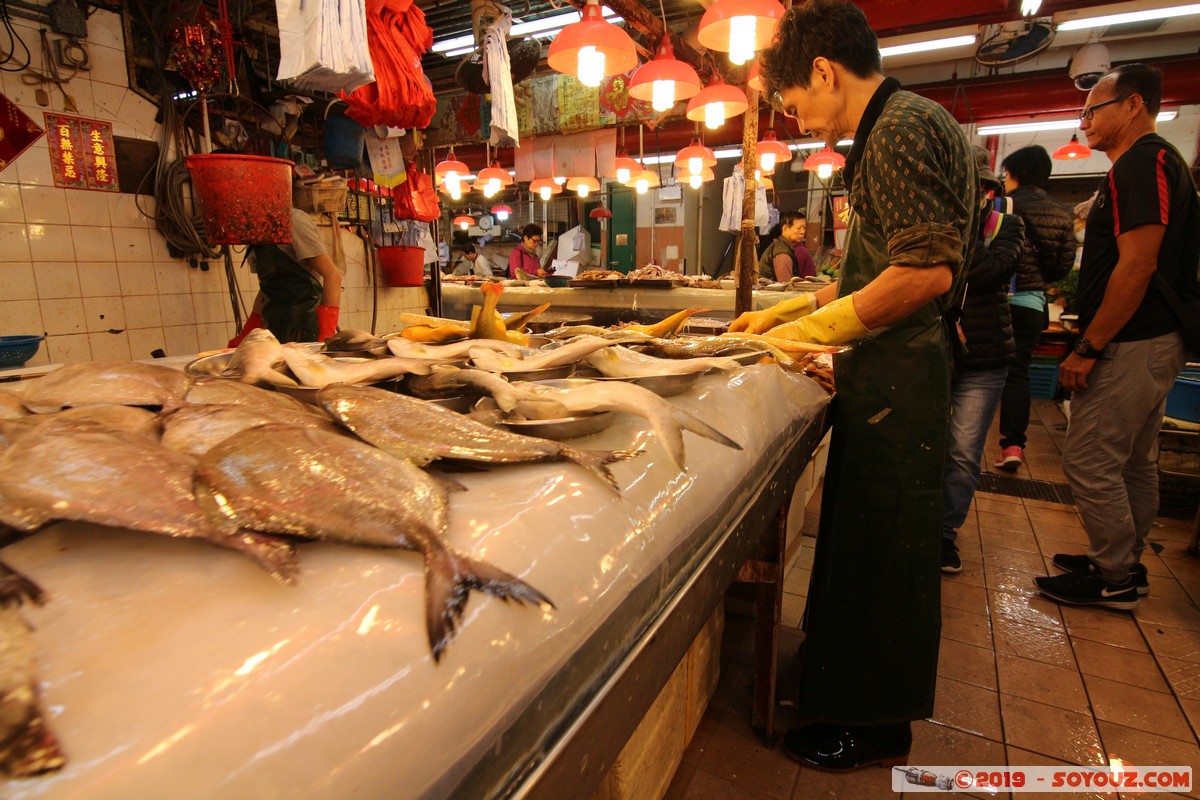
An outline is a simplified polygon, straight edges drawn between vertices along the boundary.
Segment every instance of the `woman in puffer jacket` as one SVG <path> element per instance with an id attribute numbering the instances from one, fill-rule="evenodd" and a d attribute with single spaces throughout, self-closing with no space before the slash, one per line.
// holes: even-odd
<path id="1" fill-rule="evenodd" d="M 1030 409 L 1029 367 L 1033 353 L 1048 322 L 1046 287 L 1066 276 L 1074 265 L 1077 244 L 1071 208 L 1050 196 L 1045 189 L 1052 170 L 1052 161 L 1042 146 L 1026 146 L 1008 155 L 1002 163 L 1006 193 L 1012 201 L 1014 211 L 1024 222 L 1026 242 L 1013 283 L 1010 298 L 1015 346 L 1014 359 L 1009 369 L 1001 401 L 1000 422 L 1000 456 L 995 463 L 996 467 L 1014 472 L 1023 463 Z"/>

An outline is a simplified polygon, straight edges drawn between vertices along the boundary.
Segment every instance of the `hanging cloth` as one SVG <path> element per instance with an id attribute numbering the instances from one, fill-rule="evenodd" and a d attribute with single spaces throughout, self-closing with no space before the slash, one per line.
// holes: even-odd
<path id="1" fill-rule="evenodd" d="M 299 3 L 292 0 L 276 0 L 276 4 L 280 41 L 280 61 L 277 79 L 308 89 L 327 92 L 352 91 L 376 79 L 368 46 L 366 17 L 364 0 L 326 0 L 322 2 Z"/>
<path id="2" fill-rule="evenodd" d="M 725 232 L 737 234 L 741 232 L 741 219 L 743 200 L 745 192 L 745 181 L 741 165 L 736 165 L 730 177 L 724 180 L 722 195 L 722 214 L 719 229 Z M 761 229 L 766 225 L 769 232 L 769 206 L 767 200 L 765 187 L 759 184 L 756 189 L 754 226 Z"/>
<path id="3" fill-rule="evenodd" d="M 510 59 L 507 44 L 507 37 L 512 24 L 512 14 L 506 12 L 484 31 L 482 46 L 484 57 L 484 77 L 488 81 L 491 92 L 491 129 L 490 142 L 494 145 L 507 144 L 509 139 L 513 145 L 519 145 L 518 119 L 512 80 Z"/>

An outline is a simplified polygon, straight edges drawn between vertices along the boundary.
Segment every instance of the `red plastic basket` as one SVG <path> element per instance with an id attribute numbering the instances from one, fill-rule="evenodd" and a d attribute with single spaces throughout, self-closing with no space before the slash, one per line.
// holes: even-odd
<path id="1" fill-rule="evenodd" d="M 292 205 L 292 163 L 283 159 L 239 154 L 195 154 L 187 157 L 186 163 L 191 173 L 193 187 L 205 221 L 206 237 L 211 244 L 286 244 L 292 241 L 291 211 Z"/>

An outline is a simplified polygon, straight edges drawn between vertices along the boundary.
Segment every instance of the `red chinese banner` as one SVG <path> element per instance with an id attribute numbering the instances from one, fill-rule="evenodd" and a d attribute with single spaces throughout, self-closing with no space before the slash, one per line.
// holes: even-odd
<path id="1" fill-rule="evenodd" d="M 116 192 L 120 191 L 111 123 L 101 121 L 64 115 L 45 113 L 45 118 L 49 134 L 49 150 L 54 182 L 57 187 Z"/>
<path id="2" fill-rule="evenodd" d="M 43 135 L 44 131 L 14 103 L 5 96 L 0 93 L 0 172 L 4 169 L 32 144 Z"/>

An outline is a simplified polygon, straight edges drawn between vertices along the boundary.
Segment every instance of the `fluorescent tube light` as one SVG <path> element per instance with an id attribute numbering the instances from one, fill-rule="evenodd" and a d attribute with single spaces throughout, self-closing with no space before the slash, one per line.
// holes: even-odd
<path id="1" fill-rule="evenodd" d="M 1144 10 L 1089 18 L 1073 19 L 1060 23 L 1056 26 L 1058 31 L 1068 31 L 1110 26 L 1119 24 L 1171 18 L 1181 16 L 1200 14 L 1200 3 L 1180 6 Z"/>
<path id="2" fill-rule="evenodd" d="M 1050 120 L 987 126 L 979 127 L 976 133 L 981 136 L 1062 130 L 1076 130 L 1079 126 L 1079 118 L 1068 119 Z M 1175 119 L 1178 115 L 1178 110 L 1160 111 L 1156 118 L 1156 122 L 1161 123 L 1168 122 Z"/>
<path id="3" fill-rule="evenodd" d="M 713 153 L 715 158 L 723 160 L 742 157 L 743 153 L 741 147 L 731 147 L 720 149 L 715 149 Z M 674 153 L 669 155 L 647 156 L 638 160 L 645 165 L 652 165 L 662 163 L 673 163 L 675 159 Z M 825 147 L 824 142 L 807 142 L 798 144 L 788 144 L 790 150 L 816 150 Z M 853 140 L 847 139 L 837 142 L 836 146 L 849 146 L 853 144 Z"/>
<path id="4" fill-rule="evenodd" d="M 977 38 L 974 34 L 904 44 L 880 48 L 880 54 L 882 58 L 898 55 L 974 45 Z"/>
<path id="5" fill-rule="evenodd" d="M 555 35 L 564 27 L 579 21 L 583 17 L 579 11 L 551 16 L 527 22 L 523 22 L 513 25 L 509 32 L 509 36 L 535 35 L 541 37 Z M 431 50 L 436 53 L 443 53 L 447 58 L 475 50 L 474 34 L 466 34 L 434 42 Z M 616 24 L 623 22 L 623 18 L 619 17 L 612 9 L 605 6 L 602 11 L 603 16 L 611 23 Z"/>

